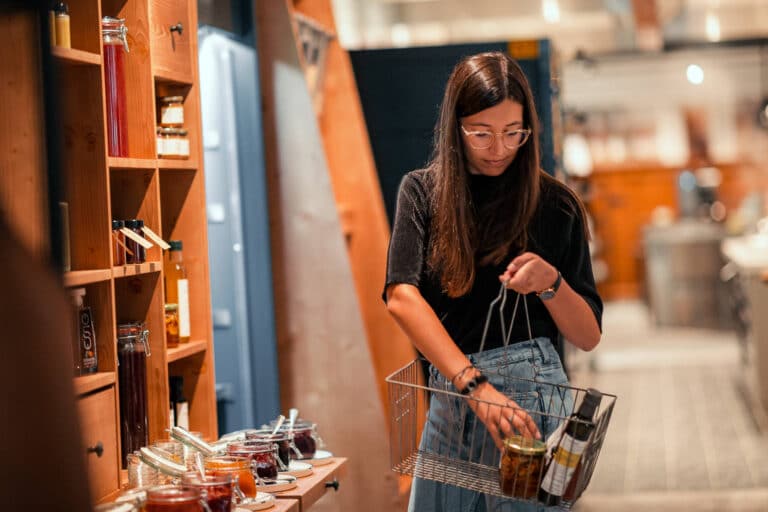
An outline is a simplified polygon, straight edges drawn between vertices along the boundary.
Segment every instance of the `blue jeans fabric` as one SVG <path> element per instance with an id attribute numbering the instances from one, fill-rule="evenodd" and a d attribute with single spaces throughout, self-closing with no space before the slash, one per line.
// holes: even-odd
<path id="1" fill-rule="evenodd" d="M 558 426 L 559 420 L 548 415 L 567 417 L 573 410 L 573 397 L 568 389 L 544 385 L 540 383 L 569 385 L 559 357 L 549 338 L 540 337 L 504 347 L 468 355 L 471 362 L 485 375 L 493 385 L 531 414 L 545 440 Z M 419 447 L 421 452 L 430 452 L 498 467 L 501 454 L 487 430 L 467 406 L 464 399 L 432 392 L 428 414 Z M 422 478 L 413 478 L 408 512 L 534 512 L 547 508 L 533 503 L 487 495 L 475 491 Z M 429 388 L 456 392 L 454 386 L 433 365 L 429 367 Z M 547 413 L 536 415 L 536 411 Z"/>

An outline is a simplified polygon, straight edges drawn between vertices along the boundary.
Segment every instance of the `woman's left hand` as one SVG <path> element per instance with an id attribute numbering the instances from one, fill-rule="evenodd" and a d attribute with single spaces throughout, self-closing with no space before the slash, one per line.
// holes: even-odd
<path id="1" fill-rule="evenodd" d="M 539 292 L 548 288 L 554 283 L 557 278 L 558 272 L 556 268 L 547 262 L 537 254 L 530 252 L 525 252 L 514 258 L 508 266 L 503 274 L 499 276 L 499 280 L 507 285 L 506 287 L 522 294 L 526 294 L 534 292 Z"/>

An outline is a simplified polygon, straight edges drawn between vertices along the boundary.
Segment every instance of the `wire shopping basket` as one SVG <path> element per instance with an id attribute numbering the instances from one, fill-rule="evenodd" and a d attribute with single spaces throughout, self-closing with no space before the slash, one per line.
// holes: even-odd
<path id="1" fill-rule="evenodd" d="M 500 407 L 467 395 L 460 395 L 446 379 L 435 378 L 437 371 L 431 371 L 432 376 L 426 386 L 423 382 L 425 359 L 418 358 L 386 378 L 390 403 L 390 450 L 392 470 L 399 473 L 452 485 L 507 499 L 552 504 L 539 494 L 549 466 L 555 460 L 571 468 L 565 491 L 557 499 L 557 505 L 568 510 L 581 495 L 591 479 L 604 439 L 616 399 L 615 395 L 603 394 L 591 422 L 576 418 L 575 414 L 587 393 L 586 389 L 541 381 L 534 362 L 533 380 L 509 375 L 507 360 L 501 359 L 498 364 L 483 367 L 482 371 L 495 386 L 534 420 L 547 443 L 547 448 L 529 449 L 523 438 L 522 448 L 508 438 L 503 451 L 498 449 L 486 427 L 472 412 L 481 406 Z M 560 446 L 564 438 L 562 434 L 568 424 L 584 427 L 581 432 L 589 432 L 587 439 L 580 441 L 583 451 L 580 457 L 572 457 L 568 447 Z M 499 312 L 503 311 L 507 290 L 503 285 L 500 294 L 490 305 L 481 343 L 482 350 L 495 305 L 501 300 Z M 518 294 L 513 311 L 508 335 L 502 318 L 502 335 L 507 346 L 520 298 Z M 432 421 L 435 415 L 449 421 Z M 527 304 L 523 297 L 526 319 L 528 318 Z M 513 405 L 507 408 L 514 413 Z"/>

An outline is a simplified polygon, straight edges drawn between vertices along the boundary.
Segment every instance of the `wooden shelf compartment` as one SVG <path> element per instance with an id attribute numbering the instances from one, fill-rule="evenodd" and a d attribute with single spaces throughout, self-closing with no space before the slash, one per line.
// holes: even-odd
<path id="1" fill-rule="evenodd" d="M 72 271 L 108 268 L 111 264 L 111 228 L 108 197 L 104 192 L 108 185 L 105 167 L 104 114 L 102 102 L 102 79 L 100 66 L 59 66 L 57 77 L 57 89 L 60 95 L 59 108 L 62 138 L 61 149 L 62 174 L 65 178 L 64 199 L 68 205 L 69 219 L 68 223 L 71 266 Z"/>
<path id="2" fill-rule="evenodd" d="M 102 16 L 111 16 L 125 19 L 125 23 L 130 51 L 124 55 L 124 69 L 126 96 L 127 119 L 126 123 L 128 148 L 127 156 L 131 159 L 154 159 L 156 155 L 156 136 L 154 120 L 154 87 L 150 57 L 151 53 L 150 42 L 151 35 L 149 9 L 148 1 L 102 0 Z"/>
<path id="3" fill-rule="evenodd" d="M 160 172 L 160 193 L 162 209 L 162 237 L 166 240 L 181 240 L 183 245 L 183 257 L 188 281 L 192 339 L 211 339 L 212 327 L 210 317 L 210 301 L 208 273 L 209 267 L 206 230 L 200 228 L 207 223 L 206 213 L 204 176 L 200 173 L 164 173 Z"/>
<path id="4" fill-rule="evenodd" d="M 113 275 L 112 270 L 108 269 L 96 269 L 94 270 L 87 270 L 73 271 L 64 273 L 63 280 L 64 286 L 68 288 L 73 287 L 81 286 L 111 279 Z"/>
<path id="5" fill-rule="evenodd" d="M 167 362 L 170 363 L 178 361 L 188 357 L 203 353 L 207 350 L 208 344 L 206 340 L 193 340 L 189 342 L 181 344 L 177 347 L 167 349 Z"/>
<path id="6" fill-rule="evenodd" d="M 100 66 L 102 61 L 101 55 L 99 54 L 89 52 L 72 48 L 66 48 L 54 46 L 51 50 L 52 55 L 61 63 L 75 65 L 89 65 Z"/>
<path id="7" fill-rule="evenodd" d="M 128 264 L 121 266 L 112 268 L 110 272 L 112 276 L 116 279 L 133 276 L 137 276 L 162 271 L 162 262 L 158 261 L 150 261 L 140 264 Z"/>
<path id="8" fill-rule="evenodd" d="M 167 437 L 166 429 L 169 421 L 168 381 L 166 371 L 165 334 L 162 281 L 160 271 L 135 275 L 126 279 L 114 280 L 117 324 L 132 322 L 143 322 L 148 334 L 150 354 L 146 359 L 146 379 L 148 403 L 149 433 L 149 442 Z"/>
<path id="9" fill-rule="evenodd" d="M 153 24 L 151 35 L 152 62 L 154 75 L 173 79 L 175 81 L 192 83 L 194 75 L 193 66 L 198 63 L 193 58 L 196 54 L 196 35 L 197 27 L 190 15 L 191 6 L 186 2 L 157 2 L 151 2 L 150 13 Z M 182 24 L 182 33 L 171 29 L 178 24 Z"/>
<path id="10" fill-rule="evenodd" d="M 134 219 L 141 219 L 147 227 L 159 235 L 161 230 L 159 196 L 157 170 L 153 169 L 138 169 L 128 172 L 121 170 L 114 170 L 110 172 L 110 191 L 112 210 L 112 218 L 121 220 Z M 161 249 L 156 245 L 146 250 L 146 261 L 160 261 L 162 257 Z"/>
<path id="11" fill-rule="evenodd" d="M 205 345 L 205 350 L 192 353 L 168 363 L 167 377 L 176 376 L 183 376 L 183 384 L 184 396 L 189 400 L 189 418 L 191 430 L 202 432 L 205 439 L 216 439 L 217 430 L 216 402 L 212 355 L 207 340 L 198 343 Z"/>
<path id="12" fill-rule="evenodd" d="M 115 372 L 117 367 L 116 358 L 113 299 L 111 278 L 69 286 L 70 295 L 77 288 L 85 288 L 85 294 L 83 301 L 84 305 L 90 307 L 95 331 L 98 362 L 98 372 Z M 76 318 L 73 304 L 72 320 L 74 326 Z"/>
<path id="13" fill-rule="evenodd" d="M 102 39 L 100 27 L 99 7 L 97 2 L 93 0 L 68 0 L 67 5 L 69 10 L 70 22 L 71 46 L 83 52 L 98 56 L 98 60 L 94 64 L 101 64 L 101 45 Z"/>
<path id="14" fill-rule="evenodd" d="M 116 382 L 116 377 L 115 372 L 99 372 L 89 375 L 77 377 L 74 380 L 75 394 L 79 396 L 112 385 Z"/>

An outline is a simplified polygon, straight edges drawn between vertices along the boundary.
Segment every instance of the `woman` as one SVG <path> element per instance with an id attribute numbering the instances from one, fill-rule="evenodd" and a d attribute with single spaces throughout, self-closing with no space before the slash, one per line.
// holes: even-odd
<path id="1" fill-rule="evenodd" d="M 401 182 L 389 251 L 384 297 L 389 311 L 420 352 L 430 363 L 430 386 L 457 392 L 473 399 L 433 396 L 420 450 L 450 449 L 452 456 L 473 459 L 480 448 L 484 464 L 498 464 L 499 449 L 507 435 L 544 438 L 558 425 L 547 424 L 547 416 L 524 412 L 538 410 L 562 416 L 571 413 L 570 396 L 541 396 L 542 389 L 510 389 L 509 376 L 560 384 L 568 383 L 554 345 L 561 336 L 582 350 L 591 350 L 600 342 L 602 302 L 597 293 L 591 267 L 583 206 L 569 189 L 539 169 L 539 126 L 531 89 L 519 65 L 506 54 L 495 52 L 470 56 L 457 64 L 448 81 L 435 132 L 433 156 L 427 168 L 410 172 Z M 409 510 L 421 512 L 441 511 L 528 510 L 533 506 L 501 499 L 416 477 L 413 484 Z M 502 284 L 512 292 L 502 312 L 503 323 L 509 327 L 517 293 L 522 298 L 509 333 L 496 318 L 483 336 L 489 304 L 498 296 Z M 459 446 L 453 446 L 456 431 L 465 433 Z M 462 414 L 461 400 L 471 407 L 473 414 Z M 509 346 L 504 345 L 504 334 L 509 334 Z"/>

